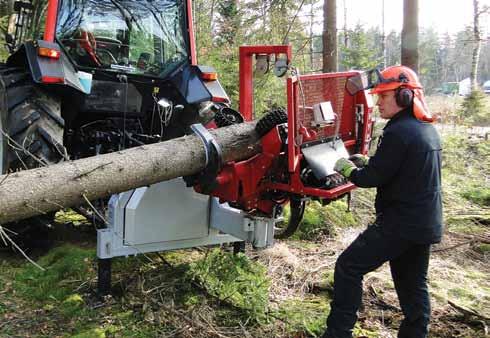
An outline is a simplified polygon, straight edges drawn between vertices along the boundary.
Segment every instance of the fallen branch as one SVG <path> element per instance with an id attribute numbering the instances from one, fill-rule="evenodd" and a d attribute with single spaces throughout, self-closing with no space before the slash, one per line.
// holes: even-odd
<path id="1" fill-rule="evenodd" d="M 480 242 L 486 244 L 490 244 L 490 238 L 486 237 L 487 236 L 475 235 L 469 235 L 460 233 L 450 232 L 452 231 L 447 231 L 447 234 L 449 234 L 453 236 L 463 238 L 472 240 L 476 242 Z"/>
<path id="2" fill-rule="evenodd" d="M 0 237 L 4 243 L 10 242 L 10 244 L 22 254 L 29 262 L 42 271 L 45 271 L 45 269 L 39 265 L 34 261 L 17 245 L 10 237 L 5 230 L 9 230 L 4 228 L 0 225 Z"/>
<path id="3" fill-rule="evenodd" d="M 449 300 L 448 299 L 448 304 L 452 306 L 452 307 L 460 312 L 465 316 L 474 316 L 481 319 L 485 321 L 490 321 L 490 318 L 483 315 L 477 312 L 476 310 L 469 308 L 464 307 L 457 304 Z"/>
<path id="4" fill-rule="evenodd" d="M 10 173 L 7 173 L 0 182 L 0 187 L 2 185 L 4 181 L 8 178 Z"/>
<path id="5" fill-rule="evenodd" d="M 181 311 L 175 309 L 169 306 L 166 306 L 162 299 L 162 302 L 158 302 L 158 305 L 166 311 L 173 314 L 181 319 L 185 322 L 191 327 L 192 327 L 196 326 L 208 332 L 210 332 L 214 335 L 221 338 L 227 338 L 230 336 L 226 336 L 217 331 L 214 327 L 210 326 L 208 327 L 198 321 L 192 319 L 188 317 Z"/>
<path id="6" fill-rule="evenodd" d="M 472 239 L 470 240 L 456 244 L 451 246 L 435 249 L 431 250 L 431 252 L 440 252 L 450 250 L 464 245 L 471 244 L 477 241 Z"/>

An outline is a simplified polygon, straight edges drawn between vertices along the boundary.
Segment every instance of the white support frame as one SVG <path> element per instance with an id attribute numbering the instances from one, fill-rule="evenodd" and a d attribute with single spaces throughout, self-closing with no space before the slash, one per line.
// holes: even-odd
<path id="1" fill-rule="evenodd" d="M 220 204 L 217 198 L 209 197 L 209 215 L 202 215 L 207 218 L 208 226 L 207 236 L 197 238 L 181 239 L 175 240 L 152 238 L 152 243 L 141 243 L 132 245 L 124 238 L 125 231 L 126 209 L 133 195 L 137 197 L 137 189 L 112 196 L 109 203 L 108 220 L 109 224 L 107 228 L 98 230 L 97 237 L 97 257 L 103 259 L 107 259 L 115 257 L 135 255 L 153 252 L 164 251 L 235 242 L 240 241 L 249 241 L 254 247 L 261 248 L 271 246 L 273 242 L 274 220 L 262 217 L 252 217 L 245 212 L 231 207 L 226 203 Z M 182 210 L 186 210 L 186 205 L 182 205 Z M 167 226 L 163 220 L 161 227 Z M 170 198 L 180 198 L 177 196 L 170 196 Z M 168 196 L 162 196 L 162 201 Z M 144 187 L 139 189 L 147 189 Z"/>

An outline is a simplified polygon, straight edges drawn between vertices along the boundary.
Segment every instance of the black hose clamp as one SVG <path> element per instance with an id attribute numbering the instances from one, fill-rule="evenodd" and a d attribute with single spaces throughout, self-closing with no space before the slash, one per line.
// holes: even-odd
<path id="1" fill-rule="evenodd" d="M 205 150 L 205 168 L 200 172 L 193 175 L 185 176 L 184 179 L 188 187 L 196 185 L 200 186 L 202 193 L 208 194 L 216 188 L 218 184 L 216 178 L 222 167 L 222 152 L 220 147 L 211 133 L 202 124 L 198 123 L 190 126 L 191 130 L 200 138 L 203 143 Z"/>

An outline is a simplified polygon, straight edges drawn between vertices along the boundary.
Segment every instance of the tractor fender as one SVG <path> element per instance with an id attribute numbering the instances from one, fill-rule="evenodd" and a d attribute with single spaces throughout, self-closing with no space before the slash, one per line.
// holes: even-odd
<path id="1" fill-rule="evenodd" d="M 196 66 L 205 86 L 210 93 L 212 97 L 212 102 L 218 102 L 230 104 L 232 102 L 226 92 L 217 78 L 213 79 L 206 79 L 201 75 L 204 73 L 215 73 L 216 75 L 216 70 L 210 66 L 198 65 Z"/>
<path id="2" fill-rule="evenodd" d="M 34 82 L 41 84 L 52 84 L 65 85 L 83 93 L 88 94 L 84 89 L 78 76 L 78 73 L 74 66 L 57 43 L 49 42 L 41 40 L 35 41 L 27 41 L 13 54 L 7 60 L 7 66 L 23 67 L 29 70 Z M 39 46 L 56 50 L 60 52 L 59 58 L 51 58 L 37 55 Z"/>
<path id="3" fill-rule="evenodd" d="M 211 100 L 212 96 L 210 92 L 200 77 L 199 71 L 197 67 L 188 64 L 184 64 L 181 68 L 179 68 L 170 76 L 170 80 L 175 87 L 188 104 L 194 104 Z"/>

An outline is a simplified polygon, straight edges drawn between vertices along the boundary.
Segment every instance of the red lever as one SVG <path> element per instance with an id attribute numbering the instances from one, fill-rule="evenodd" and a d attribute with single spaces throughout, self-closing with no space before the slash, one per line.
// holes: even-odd
<path id="1" fill-rule="evenodd" d="M 303 136 L 303 140 L 307 142 L 310 141 L 315 140 L 317 137 L 317 132 L 307 128 L 305 126 L 301 126 L 299 129 L 299 133 Z"/>

